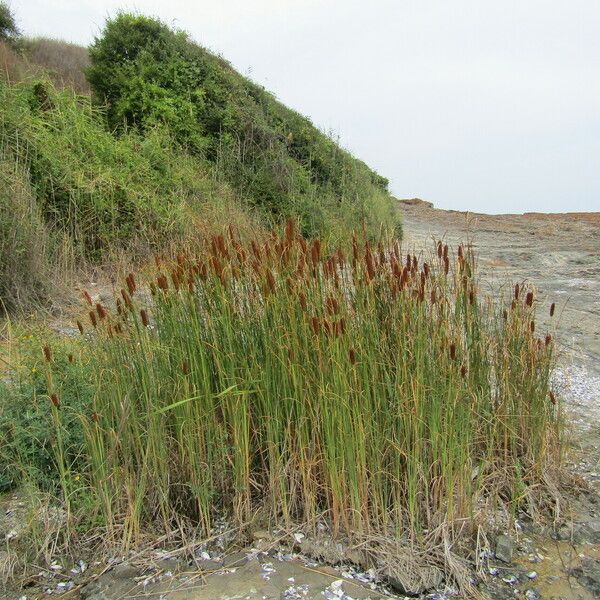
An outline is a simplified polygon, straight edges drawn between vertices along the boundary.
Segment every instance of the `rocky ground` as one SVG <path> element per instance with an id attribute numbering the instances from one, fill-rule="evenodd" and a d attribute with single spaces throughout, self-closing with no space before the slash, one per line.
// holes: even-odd
<path id="1" fill-rule="evenodd" d="M 478 588 L 496 600 L 512 598 L 586 600 L 600 597 L 600 213 L 551 215 L 537 214 L 492 216 L 437 210 L 421 202 L 403 203 L 405 231 L 404 251 L 424 252 L 433 247 L 433 240 L 442 239 L 455 246 L 460 242 L 472 243 L 478 256 L 484 290 L 525 280 L 537 286 L 541 327 L 551 302 L 556 302 L 561 315 L 557 338 L 561 347 L 560 365 L 554 376 L 554 388 L 563 395 L 572 429 L 571 469 L 580 480 L 563 527 L 557 530 L 521 519 L 509 536 L 498 536 L 488 559 L 486 580 Z M 373 571 L 360 572 L 348 564 L 331 567 L 314 561 L 307 552 L 300 532 L 285 549 L 266 532 L 256 532 L 249 546 L 226 555 L 216 546 L 197 550 L 195 562 L 181 561 L 177 552 L 170 554 L 157 549 L 150 557 L 117 557 L 109 563 L 93 561 L 93 557 L 44 569 L 23 590 L 4 593 L 4 598 L 29 600 L 54 596 L 92 600 L 147 598 L 170 600 L 305 599 L 362 599 L 401 598 L 405 595 L 378 580 Z M 0 531 L 7 537 L 18 524 L 20 503 L 18 496 L 3 499 L 0 515 Z M 456 597 L 455 589 L 443 586 L 419 597 L 431 600 Z"/>

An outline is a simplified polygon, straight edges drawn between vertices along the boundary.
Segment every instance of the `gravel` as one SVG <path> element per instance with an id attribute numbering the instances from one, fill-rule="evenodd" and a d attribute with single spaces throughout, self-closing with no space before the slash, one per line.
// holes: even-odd
<path id="1" fill-rule="evenodd" d="M 582 431 L 587 431 L 597 428 L 600 424 L 600 377 L 592 375 L 585 365 L 556 368 L 552 376 L 552 388 L 554 392 L 564 398 L 566 409 L 572 418 L 572 422 Z"/>

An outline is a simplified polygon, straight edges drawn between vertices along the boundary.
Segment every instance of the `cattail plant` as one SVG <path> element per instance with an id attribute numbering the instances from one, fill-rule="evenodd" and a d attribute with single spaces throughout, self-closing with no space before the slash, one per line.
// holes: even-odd
<path id="1" fill-rule="evenodd" d="M 128 275 L 121 293 L 122 313 L 101 316 L 100 305 L 89 313 L 94 330 L 79 340 L 97 366 L 93 407 L 85 414 L 88 487 L 96 492 L 96 509 L 112 532 L 122 532 L 128 544 L 148 524 L 187 523 L 209 534 L 216 516 L 225 514 L 240 527 L 259 511 L 273 526 L 327 519 L 334 535 L 420 542 L 443 523 L 457 536 L 469 519 L 476 528 L 482 506 L 515 505 L 547 491 L 549 466 L 557 466 L 561 456 L 560 403 L 548 388 L 554 351 L 551 335 L 536 340 L 534 292 L 517 284 L 507 298 L 480 298 L 472 248 L 459 246 L 456 262 L 450 260 L 449 246 L 438 241 L 427 256 L 402 255 L 398 244 L 377 243 L 377 247 L 354 235 L 348 255 L 317 240 L 306 242 L 290 220 L 281 234 L 243 244 L 233 228 L 214 236 L 197 253 L 183 252 L 173 261 L 157 260 L 151 303 L 140 307 L 142 278 Z"/>

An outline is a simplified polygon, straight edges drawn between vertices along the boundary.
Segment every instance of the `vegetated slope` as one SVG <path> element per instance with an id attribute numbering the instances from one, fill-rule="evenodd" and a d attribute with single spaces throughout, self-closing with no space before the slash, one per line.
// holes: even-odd
<path id="1" fill-rule="evenodd" d="M 227 184 L 216 181 L 209 162 L 182 151 L 165 127 L 159 124 L 140 133 L 135 128 L 116 137 L 105 127 L 104 114 L 92 106 L 89 97 L 77 96 L 71 89 L 57 90 L 48 79 L 28 78 L 26 65 L 5 47 L 4 56 L 9 57 L 13 73 L 20 72 L 25 80 L 13 85 L 0 77 L 0 175 L 2 208 L 0 215 L 0 300 L 3 308 L 11 309 L 46 298 L 51 288 L 49 280 L 61 280 L 48 275 L 59 264 L 106 261 L 115 252 L 125 248 L 131 257 L 150 248 L 159 248 L 216 229 L 232 216 L 242 231 L 255 228 L 257 221 L 250 210 L 242 208 Z"/>
<path id="2" fill-rule="evenodd" d="M 115 249 L 157 248 L 220 226 L 223 214 L 233 215 L 241 232 L 290 217 L 296 218 L 304 235 L 325 237 L 336 242 L 347 240 L 351 231 L 362 229 L 370 240 L 378 238 L 383 230 L 400 236 L 399 213 L 383 179 L 312 125 L 309 120 L 284 106 L 265 90 L 237 73 L 229 64 L 158 21 L 144 17 L 121 14 L 109 22 L 88 53 L 86 49 L 55 40 L 21 38 L 0 44 L 0 154 L 4 180 L 10 174 L 10 186 L 29 191 L 10 198 L 29 198 L 26 209 L 14 211 L 0 223 L 2 232 L 14 227 L 16 215 L 35 214 L 38 223 L 47 230 L 44 259 L 49 266 L 69 255 L 71 265 L 81 259 L 104 262 Z M 27 261 L 17 261 L 22 271 L 17 277 L 5 277 L 0 296 L 5 307 L 20 305 L 25 298 L 44 298 L 42 278 L 27 271 Z M 14 248 L 5 242 L 0 252 L 0 270 L 14 274 Z M 20 246 L 32 248 L 25 226 Z M 90 97 L 86 74 L 94 94 Z"/>
<path id="3" fill-rule="evenodd" d="M 234 186 L 245 199 L 278 217 L 299 216 L 303 234 L 313 236 L 351 229 L 364 221 L 369 237 L 376 237 L 382 224 L 390 228 L 398 227 L 399 223 L 393 200 L 387 191 L 387 180 L 353 157 L 299 114 L 287 108 L 265 90 L 236 72 L 229 63 L 191 41 L 185 32 L 171 30 L 158 20 L 126 14 L 108 20 L 102 34 L 90 48 L 91 67 L 87 71 L 95 100 L 106 107 L 109 126 L 120 131 L 135 126 L 144 129 L 158 122 L 166 123 L 177 139 L 191 153 L 205 157 L 215 165 L 220 176 Z"/>
<path id="4" fill-rule="evenodd" d="M 85 74 L 85 70 L 89 65 L 89 54 L 87 49 L 78 45 L 60 40 L 39 37 L 31 39 L 25 39 L 22 43 L 23 54 L 31 65 L 36 65 L 44 69 L 58 87 L 69 87 L 79 94 L 90 95 L 90 87 Z"/>

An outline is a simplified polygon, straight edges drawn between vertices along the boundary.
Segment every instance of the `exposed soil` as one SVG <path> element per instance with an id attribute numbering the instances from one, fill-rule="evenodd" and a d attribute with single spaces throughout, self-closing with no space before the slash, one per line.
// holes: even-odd
<path id="1" fill-rule="evenodd" d="M 556 334 L 562 351 L 554 381 L 555 389 L 563 395 L 572 428 L 571 468 L 581 479 L 581 489 L 575 493 L 566 525 L 557 530 L 522 520 L 511 533 L 513 556 L 509 564 L 490 557 L 489 576 L 479 589 L 496 599 L 535 598 L 586 600 L 600 597 L 600 213 L 550 215 L 536 214 L 494 216 L 438 210 L 419 201 L 404 204 L 404 252 L 432 250 L 434 240 L 443 239 L 452 245 L 472 243 L 478 257 L 483 290 L 493 290 L 516 281 L 528 281 L 536 286 L 540 328 L 543 332 L 550 302 L 556 302 L 560 317 L 560 329 Z M 115 600 L 119 598 L 162 598 L 166 600 L 189 600 L 368 598 L 395 597 L 389 588 L 373 583 L 372 574 L 353 571 L 348 565 L 335 568 L 317 564 L 301 554 L 287 554 L 271 545 L 268 549 L 258 535 L 252 545 L 228 557 L 202 552 L 194 567 L 157 552 L 153 566 L 144 568 L 129 557 L 120 557 L 111 565 L 96 563 L 68 565 L 45 572 L 31 588 L 1 596 L 8 598 L 44 598 L 48 595 L 93 600 Z M 13 519 L 19 498 L 6 498 L 0 517 Z M 442 599 L 455 595 L 448 587 L 421 597 Z"/>

